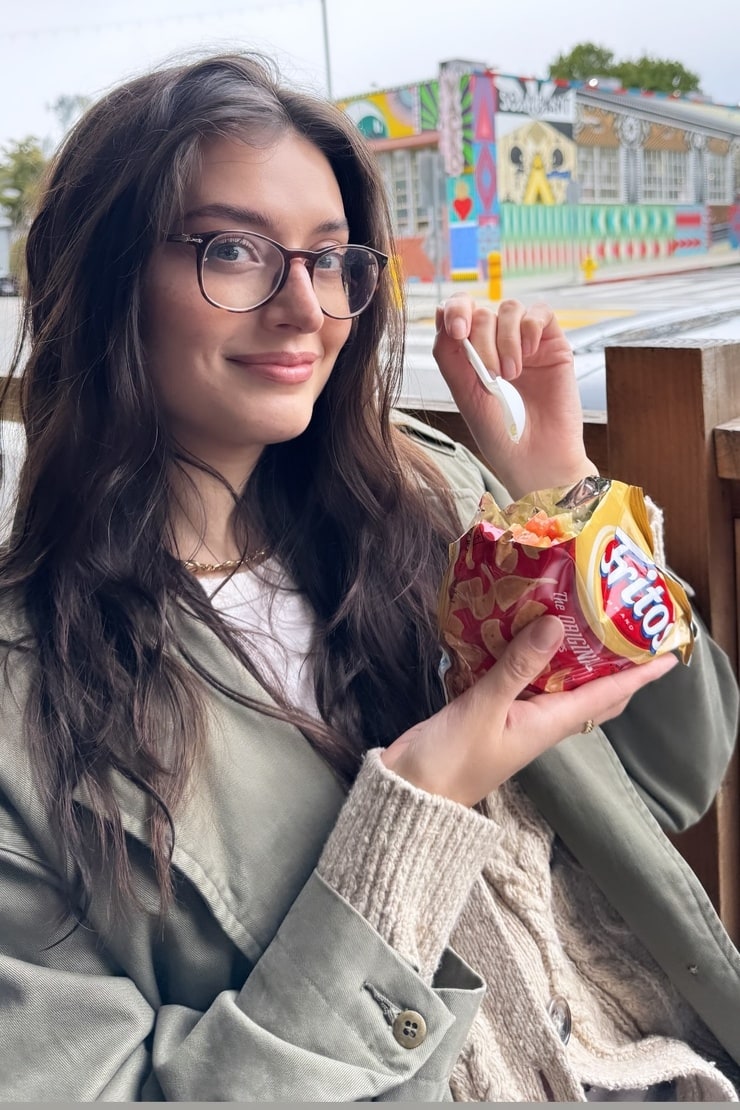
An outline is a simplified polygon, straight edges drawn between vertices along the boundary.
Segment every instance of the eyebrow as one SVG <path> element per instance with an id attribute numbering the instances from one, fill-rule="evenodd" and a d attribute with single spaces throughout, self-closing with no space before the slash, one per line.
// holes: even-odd
<path id="1" fill-rule="evenodd" d="M 272 229 L 273 224 L 265 215 L 255 210 L 221 203 L 212 203 L 188 210 L 185 214 L 184 221 L 196 218 L 216 218 L 231 221 L 232 227 L 237 229 L 245 224 L 257 227 L 267 231 Z M 344 231 L 349 231 L 349 225 L 345 218 L 324 220 L 313 229 L 317 233 L 328 233 Z"/>

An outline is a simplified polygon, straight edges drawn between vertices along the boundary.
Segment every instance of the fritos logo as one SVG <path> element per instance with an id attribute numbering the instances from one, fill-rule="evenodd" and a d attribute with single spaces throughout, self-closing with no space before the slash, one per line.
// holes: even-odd
<path id="1" fill-rule="evenodd" d="M 648 554 L 617 526 L 613 538 L 607 543 L 599 564 L 604 612 L 623 636 L 636 647 L 645 649 L 655 654 L 674 628 L 674 609 L 666 582 Z"/>

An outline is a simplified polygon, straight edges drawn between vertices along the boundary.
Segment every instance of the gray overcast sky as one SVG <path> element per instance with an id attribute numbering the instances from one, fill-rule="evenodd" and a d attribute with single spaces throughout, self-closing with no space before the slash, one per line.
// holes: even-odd
<path id="1" fill-rule="evenodd" d="M 612 50 L 618 59 L 634 58 L 643 53 L 676 59 L 700 75 L 703 91 L 719 103 L 740 103 L 740 5 L 737 0 L 706 0 L 695 6 L 646 0 L 540 0 L 395 0 L 326 0 L 333 92 L 338 97 L 435 77 L 440 60 L 458 58 L 482 61 L 509 74 L 545 76 L 548 63 L 560 52 L 589 39 Z M 0 0 L 0 144 L 34 134 L 41 138 L 58 139 L 59 127 L 48 106 L 61 94 L 96 95 L 124 79 L 180 53 L 197 49 L 257 48 L 275 55 L 287 77 L 318 92 L 326 91 L 321 0 L 150 0 Z"/>

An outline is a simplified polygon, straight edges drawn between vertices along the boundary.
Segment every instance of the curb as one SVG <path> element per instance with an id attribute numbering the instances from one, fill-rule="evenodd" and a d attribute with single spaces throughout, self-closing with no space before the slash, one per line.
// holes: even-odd
<path id="1" fill-rule="evenodd" d="M 582 283 L 584 287 L 597 285 L 610 284 L 643 279 L 648 279 L 696 273 L 735 267 L 740 267 L 740 257 L 729 261 L 716 263 L 708 263 L 658 270 L 640 271 L 629 274 L 593 279 L 591 281 Z"/>

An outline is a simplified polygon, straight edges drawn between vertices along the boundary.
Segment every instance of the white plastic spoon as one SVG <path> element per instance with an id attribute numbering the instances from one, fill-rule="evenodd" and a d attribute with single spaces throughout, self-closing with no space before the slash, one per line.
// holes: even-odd
<path id="1" fill-rule="evenodd" d="M 507 431 L 512 441 L 518 443 L 524 430 L 526 421 L 526 411 L 521 395 L 511 383 L 499 376 L 493 375 L 486 367 L 469 340 L 465 338 L 462 342 L 468 358 L 482 383 L 489 392 L 496 397 L 502 408 L 507 425 Z"/>

